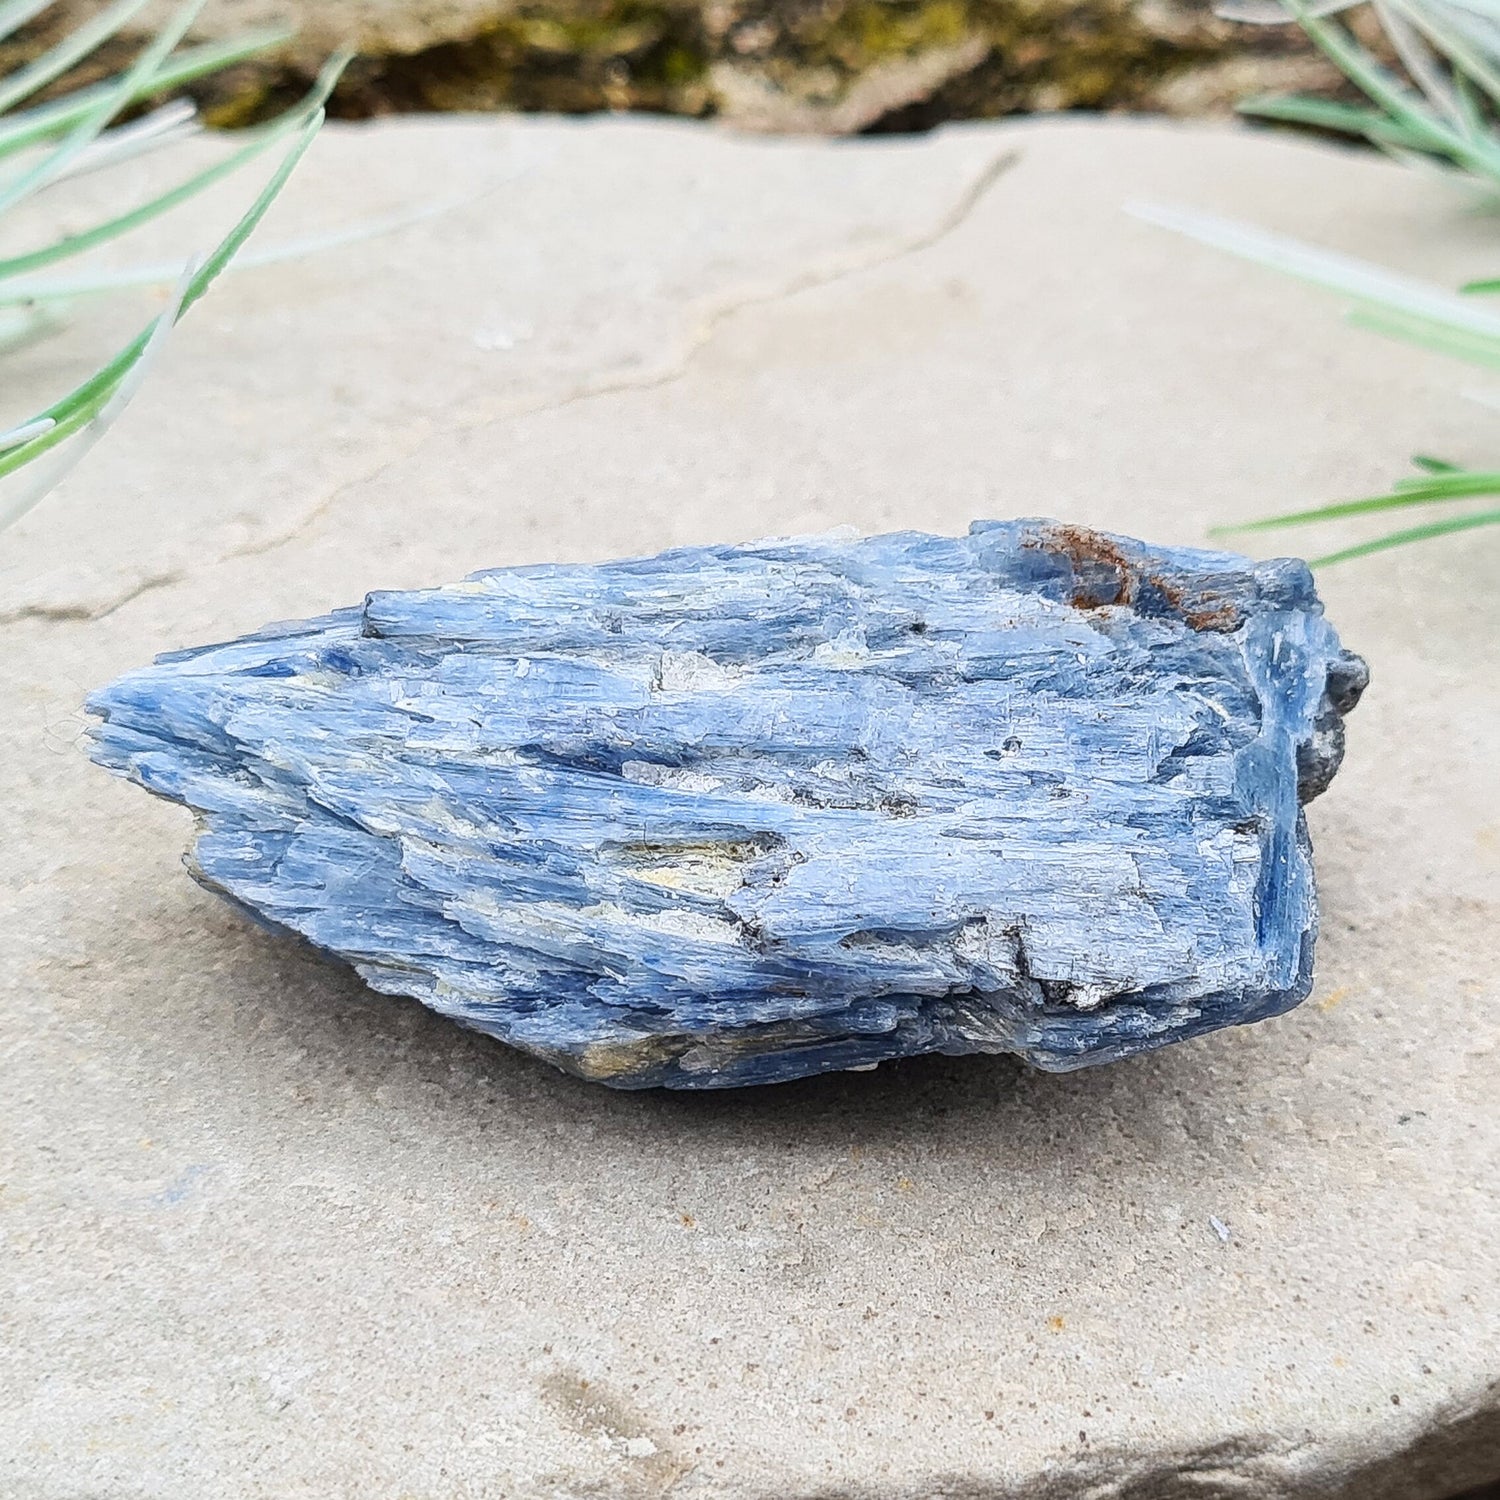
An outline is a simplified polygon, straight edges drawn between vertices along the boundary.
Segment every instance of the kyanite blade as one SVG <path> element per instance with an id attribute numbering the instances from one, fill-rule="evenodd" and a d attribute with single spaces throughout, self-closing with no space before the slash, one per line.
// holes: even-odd
<path id="1" fill-rule="evenodd" d="M 584 1076 L 620 1086 L 707 1087 L 762 1083 L 924 1052 L 1015 1052 L 1043 1069 L 1072 1069 L 1286 1010 L 1309 993 L 1318 908 L 1302 801 L 1326 787 L 1343 752 L 1342 719 L 1365 685 L 1364 663 L 1341 648 L 1303 563 L 1147 545 L 1050 521 L 977 522 L 963 538 L 907 533 L 685 548 L 619 563 L 498 568 L 449 587 L 371 594 L 362 606 L 159 659 L 94 694 L 93 758 L 197 813 L 193 873 L 252 913 L 348 960 L 375 989 L 402 994 Z"/>

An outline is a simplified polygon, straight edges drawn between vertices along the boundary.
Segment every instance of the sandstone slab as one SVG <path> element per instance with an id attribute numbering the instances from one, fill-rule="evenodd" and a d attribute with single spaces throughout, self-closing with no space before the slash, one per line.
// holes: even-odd
<path id="1" fill-rule="evenodd" d="M 1362 156 L 1224 130 L 1074 123 L 968 128 L 905 144 L 761 145 L 678 126 L 538 121 L 335 129 L 310 157 L 266 238 L 287 237 L 529 163 L 493 197 L 340 253 L 231 277 L 186 322 L 153 381 L 106 444 L 4 542 L 0 832 L 1 1168 L 0 1490 L 34 1497 L 367 1495 L 920 1496 L 1434 1500 L 1500 1472 L 1500 1088 L 1496 1088 L 1500 790 L 1486 774 L 1499 726 L 1495 550 L 1483 537 L 1351 565 L 1319 580 L 1331 615 L 1375 671 L 1340 779 L 1310 810 L 1326 918 L 1313 1000 L 1286 1016 L 1088 1073 L 1046 1077 L 1004 1059 L 929 1059 L 738 1096 L 612 1095 L 494 1045 L 244 922 L 182 876 L 187 818 L 98 773 L 78 749 L 84 694 L 154 652 L 503 563 L 582 560 L 843 525 L 957 532 L 974 516 L 1047 513 L 1172 544 L 1200 544 L 1209 524 L 1385 484 L 1414 450 L 1474 463 L 1494 456 L 1491 413 L 1454 395 L 1475 376 L 1341 325 L 1328 299 L 1128 219 L 1126 197 L 1169 198 L 1239 215 L 1449 283 L 1493 271 L 1493 229 L 1448 187 Z M 68 334 L 7 360 L 0 397 L 12 408 L 76 374 L 145 307 L 86 310 Z"/>

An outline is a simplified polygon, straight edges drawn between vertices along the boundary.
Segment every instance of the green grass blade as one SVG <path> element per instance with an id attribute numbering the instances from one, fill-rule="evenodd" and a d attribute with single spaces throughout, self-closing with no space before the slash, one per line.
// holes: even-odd
<path id="1" fill-rule="evenodd" d="M 1464 135 L 1468 134 L 1464 112 L 1455 94 L 1452 71 L 1443 65 L 1426 35 L 1414 22 L 1406 0 L 1369 0 L 1371 9 L 1404 71 L 1406 79 L 1420 91 L 1431 114 Z"/>
<path id="2" fill-rule="evenodd" d="M 191 283 L 183 300 L 183 312 L 187 311 L 203 294 L 232 258 L 260 221 L 316 135 L 324 119 L 324 111 L 320 102 L 290 150 L 252 206 L 208 258 Z M 326 100 L 352 58 L 350 52 L 340 52 L 328 61 L 319 75 L 313 94 L 321 101 Z"/>
<path id="3" fill-rule="evenodd" d="M 4 433 L 0 433 L 0 452 L 19 446 L 48 431 L 54 424 L 48 419 L 35 419 Z"/>
<path id="4" fill-rule="evenodd" d="M 304 99 L 255 134 L 251 142 L 221 161 L 202 170 L 135 209 L 32 252 L 0 260 L 0 281 L 68 258 L 123 235 L 176 206 L 233 173 L 304 125 L 311 112 L 323 106 L 331 85 L 320 81 Z M 5 288 L 0 285 L 0 303 L 6 299 Z"/>
<path id="5" fill-rule="evenodd" d="M 160 148 L 198 132 L 197 109 L 190 99 L 178 98 L 160 105 L 124 124 L 113 125 L 89 146 L 55 181 L 73 179 L 89 173 L 112 168 L 131 158 Z"/>
<path id="6" fill-rule="evenodd" d="M 146 4 L 148 0 L 118 0 L 115 4 L 90 21 L 76 28 L 54 47 L 30 64 L 13 72 L 0 82 L 0 114 L 43 88 L 81 61 L 123 28 Z"/>
<path id="7" fill-rule="evenodd" d="M 1348 321 L 1353 325 L 1473 364 L 1491 368 L 1500 368 L 1500 337 L 1492 333 L 1461 328 L 1378 305 L 1355 306 L 1348 314 Z"/>
<path id="8" fill-rule="evenodd" d="M 286 41 L 291 33 L 277 29 L 259 29 L 225 42 L 204 44 L 183 50 L 167 60 L 153 76 L 145 80 L 128 103 L 132 104 L 179 87 L 242 62 Z M 62 99 L 21 112 L 0 126 L 0 157 L 63 134 L 85 116 L 111 85 L 105 84 L 83 88 Z"/>
<path id="9" fill-rule="evenodd" d="M 1353 545 L 1311 560 L 1313 567 L 1325 567 L 1400 546 L 1487 526 L 1500 524 L 1500 508 L 1437 521 L 1396 531 L 1370 541 Z"/>
<path id="10" fill-rule="evenodd" d="M 0 187 L 0 215 L 62 174 L 94 141 L 126 104 L 143 82 L 154 74 L 175 48 L 202 9 L 206 0 L 184 0 L 168 23 L 113 85 L 50 153 L 30 169 Z"/>
<path id="11" fill-rule="evenodd" d="M 1485 123 L 1474 94 L 1476 87 L 1498 98 L 1500 71 L 1459 27 L 1433 19 L 1427 8 L 1411 0 L 1386 0 L 1376 8 L 1394 47 L 1407 61 L 1425 92 L 1418 94 L 1387 69 L 1340 24 L 1326 20 L 1299 0 L 1283 0 L 1286 10 L 1335 64 L 1380 107 L 1373 120 L 1367 111 L 1344 105 L 1308 109 L 1303 101 L 1256 100 L 1247 112 L 1361 135 L 1380 147 L 1397 153 L 1414 151 L 1442 157 L 1476 175 L 1500 181 L 1500 144 Z M 1453 75 L 1451 84 L 1440 76 L 1437 62 L 1421 55 L 1432 45 L 1445 52 Z"/>
<path id="12" fill-rule="evenodd" d="M 1219 0 L 1213 10 L 1220 19 L 1261 27 L 1284 27 L 1290 18 L 1283 0 Z M 1313 14 L 1321 18 L 1356 8 L 1365 0 L 1315 0 L 1310 8 Z"/>
<path id="13" fill-rule="evenodd" d="M 33 304 L 19 308 L 6 308 L 0 312 L 0 355 L 22 347 L 55 330 L 58 322 L 54 311 Z"/>
<path id="14" fill-rule="evenodd" d="M 33 19 L 50 5 L 53 0 L 7 0 L 7 3 L 0 4 L 0 40 L 6 38 Z"/>
<path id="15" fill-rule="evenodd" d="M 1489 128 L 1484 118 L 1481 104 L 1473 84 L 1464 73 L 1460 72 L 1455 75 L 1455 94 L 1464 113 L 1467 131 L 1471 137 L 1482 137 Z"/>
<path id="16" fill-rule="evenodd" d="M 28 443 L 0 455 L 0 477 L 8 475 L 75 434 L 98 414 L 146 351 L 155 328 L 154 320 L 113 358 L 80 385 L 39 414 L 37 420 L 50 419 L 55 425 Z M 258 225 L 316 135 L 324 117 L 321 108 L 314 113 L 252 205 L 208 257 L 188 283 L 176 315 L 179 319 L 204 293 Z M 348 59 L 346 54 L 334 59 L 321 76 L 329 90 Z"/>
<path id="17" fill-rule="evenodd" d="M 1288 10 L 1314 42 L 1355 83 L 1413 138 L 1424 143 L 1422 149 L 1450 155 L 1464 151 L 1464 140 L 1456 131 L 1434 119 L 1418 96 L 1413 94 L 1340 25 L 1320 19 L 1298 0 L 1284 0 Z"/>
<path id="18" fill-rule="evenodd" d="M 132 399 L 177 321 L 185 291 L 196 268 L 196 263 L 191 263 L 182 271 L 168 304 L 151 325 L 139 357 L 83 426 L 74 442 L 66 449 L 56 455 L 52 463 L 32 469 L 28 484 L 0 505 L 0 531 L 12 524 L 36 505 L 87 453 L 100 439 Z M 33 425 L 44 426 L 45 419 Z"/>
<path id="19" fill-rule="evenodd" d="M 1388 134 L 1397 142 L 1421 150 L 1426 136 L 1418 138 L 1404 131 L 1379 110 L 1301 95 L 1258 96 L 1237 105 L 1237 112 L 1253 117 L 1343 132 L 1356 135 L 1366 135 L 1377 130 Z"/>
<path id="20" fill-rule="evenodd" d="M 117 361 L 104 368 L 115 370 L 112 381 L 72 408 L 67 416 L 53 419 L 37 418 L 36 423 L 41 430 L 38 436 L 0 456 L 0 479 L 26 466 L 86 426 L 98 412 L 143 351 L 155 322 L 135 341 L 139 346 L 133 358 L 119 369 L 115 369 Z"/>
<path id="21" fill-rule="evenodd" d="M 1460 472 L 1454 475 L 1410 481 L 1395 491 L 1377 496 L 1335 503 L 1214 529 L 1214 534 L 1234 534 L 1325 522 L 1379 513 L 1390 510 L 1490 495 L 1500 494 L 1500 473 Z"/>
<path id="22" fill-rule="evenodd" d="M 1377 110 L 1299 96 L 1287 96 L 1282 98 L 1267 97 L 1252 100 L 1237 106 L 1237 112 L 1247 117 L 1336 131 L 1366 140 L 1371 144 L 1394 155 L 1404 153 L 1431 158 L 1433 147 L 1425 132 L 1416 135 Z"/>
<path id="23" fill-rule="evenodd" d="M 1456 28 L 1446 24 L 1428 7 L 1401 4 L 1399 0 L 1393 0 L 1406 20 L 1420 31 L 1449 61 L 1454 68 L 1461 71 L 1493 100 L 1500 103 L 1500 71 Z"/>
<path id="24" fill-rule="evenodd" d="M 1138 218 L 1299 279 L 1348 296 L 1361 304 L 1360 316 L 1383 314 L 1409 321 L 1413 328 L 1402 336 L 1414 337 L 1418 331 L 1446 332 L 1474 341 L 1476 349 L 1493 340 L 1500 347 L 1500 315 L 1444 288 L 1386 270 L 1378 265 L 1220 216 L 1170 205 L 1133 201 L 1126 204 L 1126 211 Z"/>
<path id="25" fill-rule="evenodd" d="M 1256 99 L 1241 108 L 1244 113 L 1359 135 L 1399 157 L 1438 156 L 1478 177 L 1500 183 L 1500 144 L 1492 113 L 1500 101 L 1500 7 L 1495 0 L 1459 0 L 1373 0 L 1373 11 L 1419 94 L 1381 64 L 1344 25 L 1323 20 L 1304 0 L 1282 0 L 1311 40 L 1375 103 L 1376 109 L 1312 99 Z M 1350 258 L 1206 216 L 1146 206 L 1139 216 L 1355 299 L 1350 322 L 1474 363 L 1500 368 L 1500 322 L 1492 314 L 1476 318 L 1443 291 Z M 1468 471 L 1429 456 L 1415 455 L 1412 462 L 1423 473 L 1399 481 L 1391 492 L 1260 519 L 1216 532 L 1246 532 L 1332 521 L 1500 494 L 1500 472 Z M 1424 540 L 1500 523 L 1500 509 L 1484 509 L 1413 525 L 1317 558 L 1314 566 L 1326 566 Z M 1499 278 L 1468 283 L 1463 293 L 1500 291 Z"/>
<path id="26" fill-rule="evenodd" d="M 321 253 L 392 233 L 473 203 L 486 189 L 439 198 L 412 208 L 275 243 L 246 249 L 236 256 L 231 269 L 245 270 Z M 28 277 L 0 284 L 0 313 L 15 305 L 34 308 L 121 289 L 170 283 L 178 267 L 172 264 L 156 263 L 69 277 L 36 278 Z"/>
<path id="27" fill-rule="evenodd" d="M 1474 133 L 1470 127 L 1468 113 L 1458 97 L 1453 80 L 1457 71 L 1456 60 L 1452 54 L 1445 56 L 1436 51 L 1419 8 L 1408 0 L 1370 0 L 1372 8 L 1407 75 L 1418 86 L 1433 112 L 1473 141 Z"/>

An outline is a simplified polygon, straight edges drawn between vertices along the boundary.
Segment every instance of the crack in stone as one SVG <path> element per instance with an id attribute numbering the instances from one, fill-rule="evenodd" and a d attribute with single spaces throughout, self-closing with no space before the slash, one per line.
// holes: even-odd
<path id="1" fill-rule="evenodd" d="M 1020 150 L 1011 149 L 993 156 L 944 216 L 929 229 L 874 254 L 841 265 L 804 272 L 773 290 L 742 296 L 708 312 L 675 360 L 663 369 L 648 374 L 587 384 L 556 400 L 521 410 L 516 415 L 526 416 L 561 409 L 606 395 L 661 388 L 685 377 L 700 353 L 709 345 L 722 325 L 742 312 L 771 305 L 931 249 L 962 227 L 986 196 L 995 181 L 1020 160 Z"/>
<path id="2" fill-rule="evenodd" d="M 460 436 L 498 419 L 521 420 L 608 396 L 659 389 L 686 377 L 694 362 L 726 321 L 749 309 L 767 306 L 933 248 L 962 227 L 982 202 L 995 182 L 1021 159 L 1020 149 L 1010 148 L 994 155 L 974 177 L 947 212 L 928 229 L 868 256 L 833 267 L 803 273 L 769 291 L 740 296 L 708 312 L 680 352 L 668 365 L 655 371 L 588 382 L 553 399 L 520 405 L 503 412 L 491 410 L 423 435 L 404 452 L 384 461 L 369 473 L 339 485 L 299 520 L 295 528 L 279 536 L 236 548 L 218 558 L 219 563 L 271 551 L 294 540 L 338 503 L 353 487 L 378 481 L 387 472 L 412 458 L 431 438 Z"/>
<path id="3" fill-rule="evenodd" d="M 106 618 L 143 595 L 182 581 L 186 575 L 183 569 L 177 568 L 146 577 L 114 597 L 97 604 L 85 602 L 55 605 L 39 604 L 22 606 L 0 614 L 0 627 L 27 621 L 54 623 L 95 622 Z"/>
<path id="4" fill-rule="evenodd" d="M 1011 147 L 992 156 L 934 225 L 873 253 L 836 265 L 805 271 L 772 289 L 741 295 L 708 310 L 673 360 L 653 371 L 586 382 L 558 397 L 502 411 L 492 409 L 449 426 L 421 432 L 409 446 L 360 475 L 340 482 L 287 530 L 236 546 L 215 556 L 209 566 L 272 552 L 296 540 L 334 508 L 352 489 L 376 482 L 395 467 L 412 459 L 432 438 L 459 436 L 497 420 L 519 420 L 614 395 L 658 389 L 682 380 L 725 323 L 745 311 L 768 306 L 932 249 L 961 228 L 979 207 L 996 181 L 1021 160 L 1021 150 Z M 187 575 L 178 568 L 141 581 L 103 604 L 31 605 L 0 614 L 0 628 L 30 619 L 55 623 L 94 622 L 110 616 L 143 594 L 180 582 Z"/>

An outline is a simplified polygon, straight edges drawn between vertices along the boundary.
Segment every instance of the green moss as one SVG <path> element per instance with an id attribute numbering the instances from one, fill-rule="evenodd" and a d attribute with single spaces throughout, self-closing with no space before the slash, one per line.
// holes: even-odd
<path id="1" fill-rule="evenodd" d="M 975 28 L 970 6 L 962 0 L 858 0 L 853 4 L 820 14 L 817 22 L 792 32 L 793 51 L 810 65 L 829 61 L 853 76 L 878 63 L 962 41 Z"/>
<path id="2" fill-rule="evenodd" d="M 212 92 L 205 86 L 200 92 L 199 106 L 201 118 L 210 128 L 227 130 L 241 128 L 277 113 L 274 79 L 266 76 L 266 70 L 251 67 L 234 71 L 235 76 L 221 76 L 212 81 Z"/>
<path id="3" fill-rule="evenodd" d="M 928 96 L 899 107 L 869 128 L 880 130 L 922 130 L 951 119 L 988 117 L 1046 109 L 1148 108 L 1164 82 L 1179 72 L 1255 43 L 1257 34 L 1218 28 L 1192 0 L 1168 0 L 1178 7 L 1169 40 L 1131 0 L 525 0 L 465 40 L 445 43 L 411 55 L 361 58 L 350 68 L 331 105 L 334 115 L 358 117 L 410 111 L 530 110 L 574 113 L 604 110 L 635 110 L 701 116 L 717 110 L 710 71 L 718 61 L 759 74 L 794 105 L 833 105 L 869 70 L 977 39 L 976 62 Z M 210 122 L 225 127 L 264 120 L 299 94 L 308 80 L 294 69 L 265 63 L 235 69 L 195 90 Z"/>
<path id="4" fill-rule="evenodd" d="M 466 42 L 445 44 L 408 57 L 395 57 L 357 65 L 335 99 L 335 111 L 344 114 L 380 113 L 388 109 L 423 110 L 524 109 L 573 113 L 607 109 L 637 109 L 686 114 L 704 114 L 712 103 L 704 81 L 710 58 L 697 8 L 638 0 L 606 0 L 601 4 L 566 0 L 559 4 L 529 5 L 500 19 Z"/>

